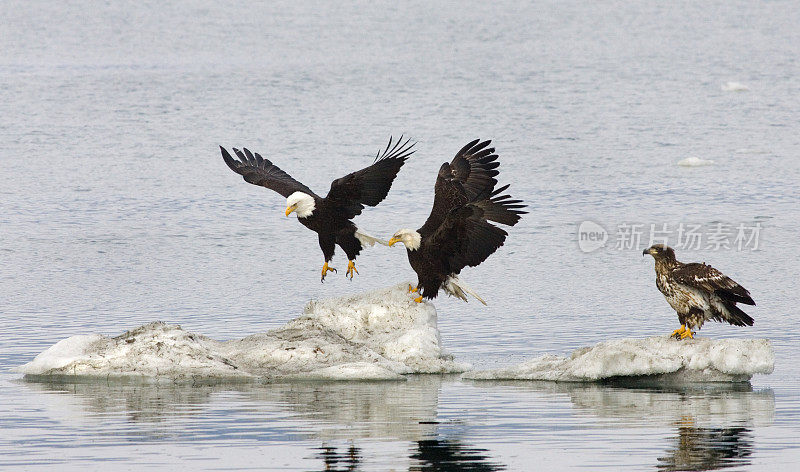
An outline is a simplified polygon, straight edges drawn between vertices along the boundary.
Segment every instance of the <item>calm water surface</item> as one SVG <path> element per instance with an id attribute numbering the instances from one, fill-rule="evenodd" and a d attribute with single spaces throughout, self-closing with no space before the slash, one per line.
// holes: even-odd
<path id="1" fill-rule="evenodd" d="M 436 5 L 381 3 L 318 5 L 191 2 L 34 3 L 10 1 L 0 4 L 0 337 L 0 469 L 103 469 L 468 470 L 595 469 L 618 470 L 792 470 L 800 460 L 800 313 L 797 307 L 800 153 L 800 11 L 793 2 L 534 3 Z M 361 276 L 351 284 L 339 273 L 322 286 L 317 275 L 322 262 L 315 235 L 283 215 L 283 198 L 243 182 L 222 164 L 217 146 L 249 146 L 322 194 L 333 178 L 364 166 L 389 136 L 403 133 L 419 141 L 417 154 L 406 164 L 386 202 L 358 217 L 358 225 L 379 236 L 422 224 L 431 206 L 435 171 L 465 143 L 475 137 L 492 138 L 502 159 L 501 178 L 532 210 L 512 231 L 505 247 L 484 264 L 463 274 L 489 303 L 488 308 L 445 298 L 436 301 L 444 345 L 458 358 L 481 368 L 505 365 L 544 353 L 563 353 L 610 338 L 665 334 L 676 328 L 676 318 L 654 286 L 652 262 L 641 257 L 652 225 L 761 226 L 757 247 L 679 250 L 679 259 L 709 262 L 746 286 L 757 301 L 752 329 L 708 324 L 701 334 L 716 337 L 769 337 L 776 348 L 776 371 L 745 386 L 707 386 L 671 391 L 541 383 L 477 383 L 450 377 L 413 377 L 403 383 L 302 383 L 248 386 L 145 387 L 133 385 L 28 383 L 12 370 L 62 338 L 92 332 L 113 334 L 160 319 L 218 339 L 237 338 L 279 326 L 299 314 L 306 300 L 365 291 L 413 278 L 402 249 L 376 248 L 359 257 Z M 578 249 L 577 227 L 587 219 L 603 226 L 611 238 L 606 247 L 587 254 Z M 641 224 L 642 240 L 620 249 L 615 242 L 621 225 Z M 683 168 L 675 163 L 690 156 L 716 161 L 711 167 Z M 735 93 L 721 90 L 726 82 L 744 83 L 750 91 Z"/>

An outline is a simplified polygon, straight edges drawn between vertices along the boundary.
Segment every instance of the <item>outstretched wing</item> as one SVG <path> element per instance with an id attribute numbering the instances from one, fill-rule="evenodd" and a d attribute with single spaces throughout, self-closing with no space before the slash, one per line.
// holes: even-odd
<path id="1" fill-rule="evenodd" d="M 246 182 L 271 189 L 286 197 L 297 191 L 303 192 L 316 197 L 313 191 L 290 176 L 285 172 L 257 153 L 253 154 L 246 148 L 241 151 L 233 147 L 233 149 L 239 160 L 233 158 L 226 149 L 220 146 L 222 156 L 228 166 L 235 172 L 241 175 Z"/>
<path id="2" fill-rule="evenodd" d="M 701 263 L 689 263 L 682 266 L 672 272 L 675 281 L 681 284 L 701 289 L 718 294 L 723 300 L 750 305 L 755 305 L 754 301 L 751 297 L 749 291 L 716 269 L 708 265 Z"/>
<path id="3" fill-rule="evenodd" d="M 494 222 L 511 226 L 515 225 L 526 211 L 521 210 L 526 206 L 521 201 L 512 199 L 510 195 L 499 195 L 509 187 L 507 185 L 490 193 L 487 191 L 477 196 L 475 201 L 452 210 L 448 213 L 439 227 L 430 237 L 428 245 L 439 257 L 444 257 L 451 272 L 457 273 L 466 266 L 477 266 L 503 245 L 507 234 L 504 230 L 492 224 Z"/>
<path id="4" fill-rule="evenodd" d="M 450 163 L 443 163 L 438 173 L 435 188 L 435 195 L 433 207 L 429 216 L 425 223 L 418 231 L 422 235 L 432 235 L 442 223 L 449 212 L 473 200 L 483 192 L 492 190 L 497 183 L 495 176 L 500 172 L 496 169 L 499 165 L 495 149 L 490 147 L 491 140 L 481 142 L 477 139 L 462 147 Z"/>
<path id="5" fill-rule="evenodd" d="M 391 138 L 386 148 L 377 154 L 374 163 L 370 166 L 342 177 L 333 181 L 325 201 L 343 210 L 348 220 L 360 214 L 365 206 L 376 206 L 386 197 L 397 174 L 407 159 L 415 152 L 412 148 L 417 143 L 410 143 L 410 138 L 403 142 L 403 136 L 393 144 L 393 139 Z"/>

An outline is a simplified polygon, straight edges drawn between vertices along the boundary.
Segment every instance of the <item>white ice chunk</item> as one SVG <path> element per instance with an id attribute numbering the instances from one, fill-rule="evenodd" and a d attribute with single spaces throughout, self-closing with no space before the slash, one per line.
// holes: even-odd
<path id="1" fill-rule="evenodd" d="M 112 338 L 99 335 L 75 336 L 59 342 L 18 369 L 28 376 L 47 376 L 97 378 L 135 378 L 146 381 L 195 381 L 201 379 L 215 379 L 248 381 L 281 378 L 324 379 L 400 379 L 402 374 L 463 372 L 470 366 L 457 363 L 443 351 L 437 325 L 436 309 L 429 303 L 415 303 L 405 284 L 355 296 L 311 302 L 305 307 L 305 314 L 277 329 L 236 340 L 221 342 L 182 330 L 180 326 L 154 322 Z"/>
<path id="2" fill-rule="evenodd" d="M 700 338 L 679 341 L 671 337 L 651 337 L 644 339 L 621 339 L 602 342 L 592 347 L 587 347 L 576 350 L 568 357 L 545 355 L 510 367 L 465 373 L 464 378 L 481 379 L 571 381 L 595 381 L 614 378 L 635 378 L 674 382 L 718 382 L 747 381 L 756 373 L 768 374 L 774 370 L 774 350 L 767 339 L 720 339 Z"/>
<path id="3" fill-rule="evenodd" d="M 704 159 L 692 156 L 678 161 L 677 165 L 684 167 L 699 167 L 712 165 L 715 164 L 713 160 Z"/>
<path id="4" fill-rule="evenodd" d="M 732 92 L 740 92 L 749 91 L 749 87 L 744 84 L 737 82 L 733 81 L 729 81 L 722 85 L 721 88 L 723 91 Z"/>
<path id="5" fill-rule="evenodd" d="M 92 334 L 90 335 L 77 335 L 60 341 L 35 357 L 34 360 L 24 366 L 28 369 L 41 372 L 53 369 L 60 369 L 68 365 L 84 356 L 93 349 L 93 345 L 105 339 L 102 335 Z"/>

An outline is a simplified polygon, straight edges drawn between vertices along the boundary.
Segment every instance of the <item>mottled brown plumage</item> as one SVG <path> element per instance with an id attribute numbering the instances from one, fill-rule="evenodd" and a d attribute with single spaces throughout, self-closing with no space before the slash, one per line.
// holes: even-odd
<path id="1" fill-rule="evenodd" d="M 706 320 L 724 321 L 737 326 L 752 326 L 754 321 L 750 316 L 736 306 L 737 303 L 756 305 L 746 289 L 716 269 L 704 263 L 683 263 L 676 260 L 674 250 L 666 245 L 654 245 L 644 251 L 642 255 L 651 254 L 655 260 L 656 284 L 672 308 L 676 310 L 681 324 L 687 328 L 689 333 L 684 335 L 685 329 L 676 330 L 674 334 L 683 337 L 692 337 L 691 330 L 700 329 Z"/>

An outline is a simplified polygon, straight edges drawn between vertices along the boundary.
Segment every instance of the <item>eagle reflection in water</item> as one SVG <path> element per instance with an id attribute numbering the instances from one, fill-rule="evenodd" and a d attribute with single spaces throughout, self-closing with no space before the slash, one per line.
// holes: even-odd
<path id="1" fill-rule="evenodd" d="M 409 458 L 413 461 L 408 471 L 415 472 L 454 472 L 458 471 L 491 472 L 499 471 L 507 469 L 504 465 L 491 461 L 485 449 L 481 449 L 469 447 L 456 440 L 427 439 L 415 442 L 415 448 L 411 450 Z M 353 444 L 339 452 L 336 447 L 323 445 L 316 457 L 323 460 L 323 471 L 336 472 L 350 472 L 363 471 L 361 450 Z"/>
<path id="2" fill-rule="evenodd" d="M 674 440 L 674 444 L 667 450 L 667 456 L 658 458 L 657 470 L 666 471 L 707 471 L 739 466 L 745 466 L 749 464 L 753 446 L 750 429 L 743 427 L 714 428 L 696 427 L 691 419 L 679 422 L 678 435 Z"/>
<path id="3" fill-rule="evenodd" d="M 324 466 L 323 471 L 344 472 L 354 472 L 362 470 L 360 467 L 362 456 L 359 448 L 352 444 L 343 452 L 339 452 L 336 447 L 323 444 L 319 449 L 320 451 L 316 457 L 322 459 Z"/>

